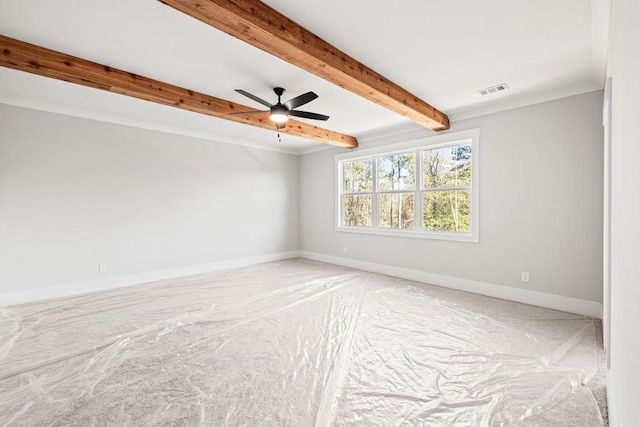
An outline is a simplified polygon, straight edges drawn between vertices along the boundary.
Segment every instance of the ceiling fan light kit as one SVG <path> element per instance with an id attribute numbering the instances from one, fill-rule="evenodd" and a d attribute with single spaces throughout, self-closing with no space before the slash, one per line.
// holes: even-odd
<path id="1" fill-rule="evenodd" d="M 285 123 L 288 119 L 288 111 L 283 107 L 279 107 L 275 106 L 277 107 L 272 107 L 270 113 L 270 119 L 275 122 L 278 123 Z"/>

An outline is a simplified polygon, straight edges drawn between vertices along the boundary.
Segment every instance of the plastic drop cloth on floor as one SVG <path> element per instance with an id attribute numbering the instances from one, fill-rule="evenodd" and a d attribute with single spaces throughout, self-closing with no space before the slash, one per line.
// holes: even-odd
<path id="1" fill-rule="evenodd" d="M 0 309 L 0 424 L 12 426 L 194 425 L 307 426 L 350 425 L 375 426 L 417 425 L 426 426 L 600 426 L 604 422 L 587 384 L 596 371 L 596 345 L 593 319 L 304 260 L 293 260 L 186 277 L 79 296 Z"/>

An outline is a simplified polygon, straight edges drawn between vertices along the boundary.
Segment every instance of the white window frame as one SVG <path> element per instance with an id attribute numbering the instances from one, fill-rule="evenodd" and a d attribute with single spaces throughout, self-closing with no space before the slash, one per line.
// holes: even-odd
<path id="1" fill-rule="evenodd" d="M 334 156 L 335 168 L 334 178 L 336 178 L 334 199 L 336 203 L 335 214 L 335 230 L 341 232 L 382 235 L 478 243 L 479 239 L 479 171 L 480 129 L 476 128 L 463 131 L 449 133 L 388 145 L 366 149 L 359 149 Z M 452 232 L 430 231 L 422 230 L 422 200 L 414 200 L 414 229 L 391 229 L 378 226 L 378 195 L 388 193 L 387 191 L 378 191 L 378 173 L 377 157 L 416 151 L 416 186 L 414 190 L 400 191 L 393 192 L 411 192 L 415 195 L 422 194 L 427 190 L 422 187 L 422 163 L 421 152 L 425 149 L 432 149 L 463 144 L 470 144 L 472 148 L 472 169 L 470 221 L 471 232 Z M 343 213 L 342 192 L 343 188 L 342 163 L 361 160 L 372 159 L 372 169 L 373 188 L 371 193 L 372 197 L 372 226 L 342 226 Z"/>

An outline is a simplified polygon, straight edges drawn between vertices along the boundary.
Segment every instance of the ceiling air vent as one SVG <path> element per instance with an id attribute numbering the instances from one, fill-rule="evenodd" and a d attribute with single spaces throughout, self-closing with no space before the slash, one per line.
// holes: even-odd
<path id="1" fill-rule="evenodd" d="M 479 90 L 477 91 L 482 95 L 486 95 L 495 93 L 503 91 L 508 89 L 508 86 L 505 84 L 501 84 Z"/>

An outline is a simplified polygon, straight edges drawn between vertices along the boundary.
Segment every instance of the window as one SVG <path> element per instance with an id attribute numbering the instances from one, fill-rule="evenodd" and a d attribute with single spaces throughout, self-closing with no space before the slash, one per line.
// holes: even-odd
<path id="1" fill-rule="evenodd" d="M 345 162 L 342 166 L 342 171 L 344 179 L 342 201 L 344 217 L 342 222 L 346 226 L 372 226 L 371 216 L 372 208 L 371 209 L 373 187 L 372 174 L 372 163 L 370 159 L 350 162 Z"/>
<path id="2" fill-rule="evenodd" d="M 377 157 L 378 227 L 392 229 L 413 229 L 414 223 L 414 193 L 416 181 L 416 157 L 414 152 L 402 153 Z"/>
<path id="3" fill-rule="evenodd" d="M 348 153 L 336 156 L 336 166 L 338 177 L 338 201 L 337 230 L 346 231 L 465 241 L 478 241 L 477 158 L 479 134 L 478 129 L 459 133 L 442 135 L 417 141 L 389 146 L 380 149 L 360 150 L 356 154 Z"/>

